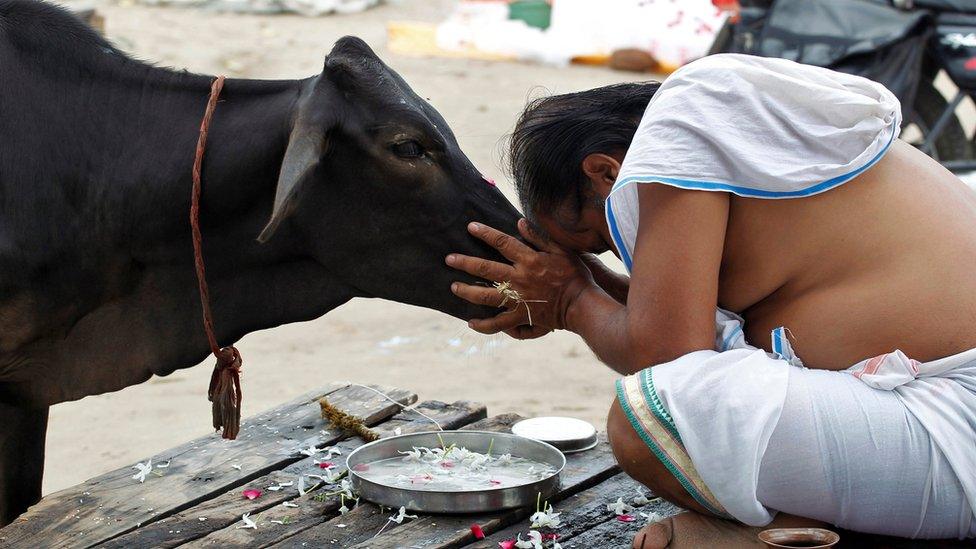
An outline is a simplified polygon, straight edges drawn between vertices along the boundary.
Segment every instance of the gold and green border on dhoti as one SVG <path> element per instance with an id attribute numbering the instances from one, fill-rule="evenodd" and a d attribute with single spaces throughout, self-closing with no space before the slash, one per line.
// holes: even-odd
<path id="1" fill-rule="evenodd" d="M 719 517 L 732 518 L 725 510 L 702 480 L 683 445 L 673 419 L 661 402 L 655 390 L 651 367 L 636 374 L 617 380 L 617 395 L 621 406 L 631 425 L 653 453 L 664 465 L 694 499 L 709 511 Z"/>

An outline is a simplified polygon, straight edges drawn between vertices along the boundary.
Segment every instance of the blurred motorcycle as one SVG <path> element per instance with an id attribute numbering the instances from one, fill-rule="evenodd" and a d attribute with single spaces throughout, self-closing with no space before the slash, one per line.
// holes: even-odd
<path id="1" fill-rule="evenodd" d="M 901 100 L 903 115 L 902 138 L 955 171 L 976 170 L 976 135 L 970 140 L 958 114 L 958 108 L 967 96 L 976 101 L 976 0 L 713 0 L 713 4 L 729 14 L 709 53 L 733 52 L 783 58 L 867 77 L 886 85 Z M 959 90 L 950 101 L 946 99 L 934 83 L 942 70 Z"/>

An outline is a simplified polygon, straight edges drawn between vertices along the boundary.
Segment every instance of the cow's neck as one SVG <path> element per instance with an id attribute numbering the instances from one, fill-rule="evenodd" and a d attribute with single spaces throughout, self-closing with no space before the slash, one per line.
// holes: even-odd
<path id="1" fill-rule="evenodd" d="M 120 165 L 112 158 L 105 157 L 106 185 L 130 186 L 125 194 L 116 196 L 125 203 L 118 205 L 130 223 L 138 223 L 142 234 L 165 243 L 170 237 L 188 235 L 187 216 L 191 184 L 190 174 L 200 125 L 210 91 L 211 78 L 194 75 L 150 75 L 140 90 L 138 82 L 126 83 L 134 89 L 127 96 L 127 107 L 112 126 L 118 134 L 118 148 L 135 154 Z M 301 86 L 301 81 L 254 81 L 233 79 L 226 82 L 213 118 L 203 166 L 203 188 L 201 222 L 206 234 L 213 239 L 247 233 L 247 241 L 253 241 L 270 212 L 278 172 L 290 131 L 292 114 Z M 130 180 L 133 168 L 140 175 L 137 186 Z M 131 143 L 146 144 L 131 148 Z"/>

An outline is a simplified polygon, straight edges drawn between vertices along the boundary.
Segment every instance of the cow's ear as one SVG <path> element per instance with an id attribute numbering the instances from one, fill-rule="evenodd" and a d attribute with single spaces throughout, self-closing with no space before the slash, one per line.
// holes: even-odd
<path id="1" fill-rule="evenodd" d="M 296 197 L 303 181 L 314 171 L 327 149 L 327 135 L 330 124 L 321 116 L 315 116 L 307 104 L 301 108 L 292 130 L 279 174 L 271 218 L 258 237 L 259 242 L 264 243 L 272 237 L 281 223 L 294 210 Z"/>

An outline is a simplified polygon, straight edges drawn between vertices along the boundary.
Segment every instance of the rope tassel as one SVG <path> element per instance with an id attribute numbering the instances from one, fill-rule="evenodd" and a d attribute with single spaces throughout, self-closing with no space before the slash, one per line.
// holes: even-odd
<path id="1" fill-rule="evenodd" d="M 212 352 L 217 359 L 212 375 L 208 392 L 208 398 L 212 404 L 212 417 L 215 430 L 222 430 L 223 438 L 232 440 L 237 437 L 240 427 L 242 392 L 240 382 L 240 376 L 242 361 L 239 351 L 232 346 L 220 348 L 216 340 L 202 248 L 202 235 L 199 223 L 199 215 L 202 185 L 201 170 L 209 129 L 225 78 L 219 75 L 214 81 L 201 125 L 192 172 L 192 184 L 190 220 L 194 253 L 194 262 L 201 301 L 204 329 Z"/>
<path id="2" fill-rule="evenodd" d="M 237 437 L 240 427 L 242 393 L 240 383 L 240 371 L 242 363 L 240 354 L 235 347 L 228 347 L 221 350 L 221 354 L 217 356 L 217 362 L 214 367 L 208 392 L 208 397 L 212 404 L 212 412 L 213 426 L 215 430 L 223 430 L 223 438 L 233 440 Z M 229 362 L 224 358 L 228 353 L 232 357 Z"/>

